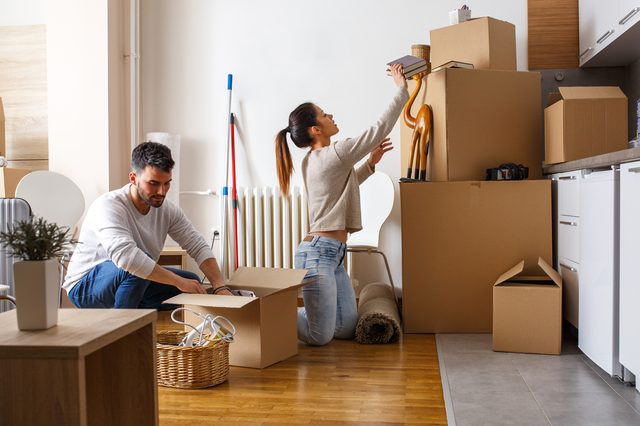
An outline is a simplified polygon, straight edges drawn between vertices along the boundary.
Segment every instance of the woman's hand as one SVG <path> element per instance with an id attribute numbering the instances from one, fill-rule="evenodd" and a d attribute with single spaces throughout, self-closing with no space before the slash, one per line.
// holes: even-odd
<path id="1" fill-rule="evenodd" d="M 406 79 L 404 76 L 403 71 L 402 65 L 398 64 L 393 64 L 390 69 L 391 75 L 392 76 L 395 83 L 398 87 L 402 87 L 406 89 L 408 87 Z"/>
<path id="2" fill-rule="evenodd" d="M 390 138 L 385 138 L 370 154 L 368 161 L 369 165 L 373 169 L 376 164 L 380 161 L 385 153 L 393 149 L 392 142 L 390 142 Z"/>

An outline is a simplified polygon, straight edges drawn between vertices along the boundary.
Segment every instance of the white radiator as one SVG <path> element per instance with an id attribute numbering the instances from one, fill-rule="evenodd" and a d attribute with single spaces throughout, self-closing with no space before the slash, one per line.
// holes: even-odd
<path id="1" fill-rule="evenodd" d="M 261 188 L 238 188 L 238 207 L 237 211 L 238 233 L 238 266 L 293 268 L 295 251 L 300 241 L 308 232 L 308 214 L 307 205 L 303 190 L 298 187 L 293 187 L 288 198 L 282 196 L 278 188 L 268 187 Z M 234 215 L 231 191 L 229 191 L 229 197 L 227 205 L 227 236 L 226 240 L 228 256 L 221 256 L 225 263 L 220 266 L 225 277 L 229 277 L 233 271 L 236 264 L 234 252 Z M 221 202 L 221 213 L 223 213 L 225 203 Z M 223 231 L 221 241 L 225 240 Z"/>

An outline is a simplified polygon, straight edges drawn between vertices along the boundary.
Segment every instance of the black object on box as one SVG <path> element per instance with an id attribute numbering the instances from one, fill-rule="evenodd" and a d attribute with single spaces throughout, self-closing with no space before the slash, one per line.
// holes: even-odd
<path id="1" fill-rule="evenodd" d="M 492 168 L 486 169 L 486 180 L 490 181 L 495 180 L 523 180 L 528 178 L 528 173 L 529 169 L 521 164 L 509 163 L 505 163 L 496 168 Z"/>

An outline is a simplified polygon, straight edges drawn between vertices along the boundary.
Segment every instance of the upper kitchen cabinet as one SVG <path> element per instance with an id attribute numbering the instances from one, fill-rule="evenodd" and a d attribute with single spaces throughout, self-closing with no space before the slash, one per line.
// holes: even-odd
<path id="1" fill-rule="evenodd" d="M 601 0 L 579 0 L 579 21 L 580 67 L 624 66 L 640 58 L 640 0 L 616 0 L 605 2 Z"/>

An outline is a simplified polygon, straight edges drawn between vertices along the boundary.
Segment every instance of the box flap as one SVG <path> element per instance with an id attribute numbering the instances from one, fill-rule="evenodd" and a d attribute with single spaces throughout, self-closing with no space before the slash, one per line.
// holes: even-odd
<path id="1" fill-rule="evenodd" d="M 546 262 L 540 257 L 539 256 L 538 263 L 539 267 L 552 279 L 554 283 L 558 285 L 560 287 L 562 287 L 562 279 L 559 273 L 556 271 Z"/>
<path id="2" fill-rule="evenodd" d="M 562 279 L 558 272 L 556 271 L 540 257 L 538 259 L 538 265 L 557 287 L 562 287 Z M 522 272 L 524 268 L 524 260 L 523 260 L 500 276 L 493 286 L 497 286 L 511 280 L 514 277 Z M 544 279 L 544 277 L 538 276 L 519 276 L 516 281 L 516 282 L 524 284 L 527 282 L 534 284 L 538 280 Z"/>
<path id="3" fill-rule="evenodd" d="M 516 265 L 510 269 L 506 272 L 502 274 L 494 284 L 494 286 L 498 285 L 508 280 L 518 274 L 522 272 L 524 268 L 524 260 L 522 260 Z"/>
<path id="4" fill-rule="evenodd" d="M 216 295 L 182 293 L 163 302 L 169 304 L 192 305 L 212 307 L 229 308 L 241 308 L 251 303 L 259 300 L 259 298 L 255 297 L 232 296 Z"/>
<path id="5" fill-rule="evenodd" d="M 307 271 L 302 269 L 267 268 L 255 267 L 239 267 L 230 279 L 230 284 L 238 287 L 247 286 L 260 288 L 279 289 L 283 289 L 297 286 L 301 284 Z"/>
<path id="6" fill-rule="evenodd" d="M 626 99 L 626 97 L 619 87 L 615 86 L 594 86 L 592 87 L 559 87 L 560 95 L 561 93 L 563 99 L 613 99 L 622 98 Z"/>

